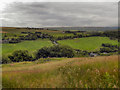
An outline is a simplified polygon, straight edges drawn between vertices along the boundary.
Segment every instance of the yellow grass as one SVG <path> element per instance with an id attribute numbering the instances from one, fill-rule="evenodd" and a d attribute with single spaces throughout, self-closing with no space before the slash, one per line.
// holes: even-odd
<path id="1" fill-rule="evenodd" d="M 10 87 L 15 88 L 56 88 L 56 87 L 61 88 L 80 88 L 90 88 L 88 87 L 95 88 L 103 88 L 107 87 L 111 88 L 115 88 L 119 87 L 118 84 L 118 70 L 117 72 L 118 66 L 118 56 L 116 55 L 112 56 L 102 56 L 94 57 L 72 58 L 68 58 L 58 61 L 53 61 L 41 64 L 37 64 L 33 62 L 28 62 L 16 63 L 5 65 L 4 64 L 2 70 L 3 74 L 3 77 L 2 75 L 3 81 L 3 87 L 10 88 Z"/>

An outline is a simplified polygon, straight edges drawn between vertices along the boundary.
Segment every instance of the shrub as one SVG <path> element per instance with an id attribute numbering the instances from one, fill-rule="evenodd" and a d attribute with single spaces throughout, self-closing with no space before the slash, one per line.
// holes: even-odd
<path id="1" fill-rule="evenodd" d="M 32 59 L 33 61 L 32 56 L 30 56 L 27 50 L 18 50 L 14 52 L 13 53 L 13 54 L 7 57 L 12 61 L 15 62 L 28 61 L 32 61 Z"/>
<path id="2" fill-rule="evenodd" d="M 75 49 L 75 56 L 78 57 L 85 57 L 90 55 L 90 52 L 77 49 Z"/>
<path id="3" fill-rule="evenodd" d="M 9 43 L 17 43 L 22 42 L 18 39 L 11 38 L 13 39 L 9 40 Z"/>
<path id="4" fill-rule="evenodd" d="M 117 45 L 113 45 L 108 43 L 103 43 L 102 46 L 104 47 L 108 47 L 113 49 L 114 48 L 118 48 L 118 46 Z"/>
<path id="5" fill-rule="evenodd" d="M 105 52 L 109 53 L 113 51 L 108 47 L 103 47 L 105 48 L 100 48 L 100 52 L 102 53 Z"/>
<path id="6" fill-rule="evenodd" d="M 102 44 L 103 48 L 100 49 L 101 54 L 102 53 L 105 52 L 109 53 L 110 52 L 117 52 L 119 47 L 117 45 L 113 45 L 108 43 L 104 43 Z"/>
<path id="7" fill-rule="evenodd" d="M 36 55 L 37 60 L 39 58 L 53 57 L 69 57 L 67 58 L 72 57 L 74 56 L 74 52 L 72 48 L 67 46 L 55 45 L 54 46 L 48 47 L 44 47 L 38 50 L 37 54 Z"/>
<path id="8" fill-rule="evenodd" d="M 2 64 L 12 63 L 10 62 L 12 61 L 8 58 L 4 56 L 2 58 Z"/>
<path id="9" fill-rule="evenodd" d="M 39 50 L 38 51 L 36 55 L 36 57 L 37 59 L 42 57 L 45 58 L 49 56 L 50 52 L 49 52 L 47 47 L 44 47 Z"/>

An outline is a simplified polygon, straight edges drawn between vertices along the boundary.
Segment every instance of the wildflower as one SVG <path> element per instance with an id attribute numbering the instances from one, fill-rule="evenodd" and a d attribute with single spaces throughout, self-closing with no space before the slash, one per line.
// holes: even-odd
<path id="1" fill-rule="evenodd" d="M 79 84 L 82 85 L 82 81 L 80 79 Z"/>
<path id="2" fill-rule="evenodd" d="M 95 70 L 96 74 L 100 75 L 100 71 L 97 69 Z"/>
<path id="3" fill-rule="evenodd" d="M 87 69 L 87 72 L 91 71 L 89 70 L 91 69 Z"/>
<path id="4" fill-rule="evenodd" d="M 75 87 L 77 88 L 78 87 L 78 83 L 76 83 Z"/>
<path id="5" fill-rule="evenodd" d="M 77 73 L 76 75 L 78 76 L 80 74 Z"/>
<path id="6" fill-rule="evenodd" d="M 116 72 L 116 69 L 114 69 L 113 72 Z"/>
<path id="7" fill-rule="evenodd" d="M 115 77 L 113 74 L 113 79 Z"/>
<path id="8" fill-rule="evenodd" d="M 117 88 L 116 84 L 115 86 L 114 84 L 113 88 Z"/>

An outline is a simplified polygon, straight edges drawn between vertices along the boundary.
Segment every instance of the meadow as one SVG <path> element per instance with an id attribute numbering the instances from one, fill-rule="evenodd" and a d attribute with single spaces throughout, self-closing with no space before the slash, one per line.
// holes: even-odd
<path id="1" fill-rule="evenodd" d="M 59 37 L 68 36 L 73 36 L 73 34 L 71 33 L 64 33 L 60 32 L 62 33 L 59 32 L 57 33 L 48 33 L 51 35 L 55 37 Z"/>
<path id="2" fill-rule="evenodd" d="M 2 82 L 3 88 L 119 88 L 118 79 L 118 56 L 116 55 L 112 56 L 102 56 L 96 57 L 72 58 L 66 58 L 60 59 L 56 61 L 52 61 L 44 63 L 28 62 L 14 63 L 10 64 L 6 64 L 2 65 Z"/>
<path id="3" fill-rule="evenodd" d="M 58 43 L 62 45 L 67 45 L 75 49 L 85 50 L 92 51 L 99 50 L 103 42 L 104 43 L 109 43 L 113 45 L 118 45 L 118 44 L 117 40 L 111 40 L 107 37 L 87 37 L 85 38 L 81 38 L 71 39 L 63 40 L 59 40 Z M 47 39 L 36 39 L 38 40 L 25 41 L 19 42 L 21 43 L 11 44 L 2 44 L 2 52 L 3 56 L 7 55 L 6 56 L 12 53 L 16 50 L 28 50 L 31 54 L 35 52 L 37 50 L 43 47 L 47 46 L 51 46 L 53 45 L 51 41 Z"/>
<path id="4" fill-rule="evenodd" d="M 108 43 L 111 45 L 118 45 L 118 40 L 113 38 L 111 41 L 110 37 L 97 36 L 83 37 L 66 38 L 62 38 L 62 40 L 56 38 L 60 37 L 69 36 L 74 36 L 74 33 L 64 33 L 63 31 L 57 30 L 44 30 L 30 29 L 30 30 L 23 28 L 20 29 L 16 28 L 5 27 L 4 26 L 2 35 L 5 39 L 18 38 L 21 36 L 30 35 L 28 34 L 24 34 L 20 32 L 30 32 L 34 33 L 36 32 L 40 32 L 43 34 L 54 36 L 53 37 L 51 41 L 51 37 L 42 39 L 42 37 L 40 37 L 34 40 L 21 40 L 21 42 L 15 43 L 6 43 L 0 44 L 1 46 L 2 44 L 2 56 L 4 61 L 10 60 L 15 62 L 2 63 L 2 82 L 3 88 L 119 88 L 120 86 L 118 82 L 118 55 L 115 55 L 117 51 L 112 54 L 109 54 L 112 56 L 100 56 L 101 54 L 97 56 L 93 57 L 85 54 L 83 58 L 84 53 L 96 51 L 101 51 L 98 49 L 103 48 L 107 48 L 101 46 L 103 43 Z M 45 58 L 40 57 L 38 58 L 33 55 L 37 55 L 37 50 L 41 49 L 41 48 L 46 46 L 49 47 L 54 45 L 58 46 L 63 44 L 64 48 L 60 48 L 60 51 L 58 47 L 54 49 L 49 49 L 51 56 L 52 54 L 57 55 L 62 55 L 64 51 L 64 53 L 69 51 L 72 50 L 74 54 L 79 56 L 74 56 L 70 58 L 64 56 L 58 57 L 59 56 L 53 57 L 49 57 L 49 56 Z M 7 55 L 11 55 L 15 50 L 26 50 L 30 53 L 29 54 L 33 56 L 33 61 L 28 60 L 20 61 L 20 59 L 24 59 L 21 57 L 27 57 L 23 55 L 25 54 L 16 54 L 16 57 L 18 57 L 19 61 L 17 62 L 8 58 L 3 58 L 9 56 Z M 88 33 L 90 32 L 84 33 L 77 33 L 75 34 L 80 34 L 84 36 L 92 34 L 94 32 Z M 75 49 L 85 50 L 88 52 L 81 52 L 77 53 Z M 42 51 L 42 55 L 44 52 L 48 55 L 47 49 L 43 50 Z M 70 50 L 65 47 L 71 46 Z M 55 52 L 52 51 L 57 51 L 57 54 L 54 54 Z M 59 52 L 63 49 L 62 53 Z"/>
<path id="5" fill-rule="evenodd" d="M 52 45 L 51 41 L 47 39 L 42 39 L 44 40 L 40 39 L 36 39 L 38 40 L 25 41 L 19 42 L 21 43 L 11 44 L 2 44 L 2 55 L 5 56 L 3 55 L 8 55 L 12 53 L 16 50 L 27 50 L 31 53 L 32 53 L 41 48 L 45 46 L 52 46 Z"/>
<path id="6" fill-rule="evenodd" d="M 118 41 L 116 40 L 111 40 L 107 37 L 87 37 L 83 38 L 79 38 L 64 40 L 59 40 L 58 43 L 62 45 L 67 45 L 75 49 L 85 50 L 92 51 L 99 50 L 103 42 L 104 43 L 109 43 L 113 45 L 118 45 Z"/>

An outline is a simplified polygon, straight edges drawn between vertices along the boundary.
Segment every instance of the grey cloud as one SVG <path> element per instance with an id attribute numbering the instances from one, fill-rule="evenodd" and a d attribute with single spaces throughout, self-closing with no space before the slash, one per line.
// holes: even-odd
<path id="1" fill-rule="evenodd" d="M 96 3 L 95 2 L 89 3 L 82 3 L 78 2 L 74 3 L 73 2 L 65 3 L 53 3 L 37 2 L 29 3 L 16 2 L 18 3 L 14 3 L 7 5 L 9 6 L 5 8 L 3 12 L 3 16 L 2 23 L 3 21 L 3 26 L 21 26 L 38 27 L 55 26 L 117 26 L 117 18 L 118 13 L 117 10 L 118 8 L 117 3 Z"/>

